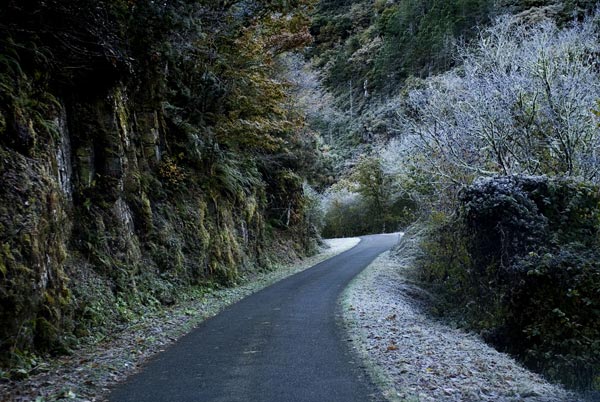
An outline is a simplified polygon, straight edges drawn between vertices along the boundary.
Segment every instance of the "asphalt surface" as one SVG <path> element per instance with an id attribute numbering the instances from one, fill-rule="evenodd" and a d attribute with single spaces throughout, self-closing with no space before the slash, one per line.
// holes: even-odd
<path id="1" fill-rule="evenodd" d="M 351 348 L 340 322 L 339 295 L 353 277 L 366 267 L 379 255 L 398 242 L 395 235 L 364 236 L 357 246 L 309 269 L 287 278 L 234 304 L 218 315 L 206 321 L 167 350 L 150 361 L 142 371 L 114 389 L 108 398 L 114 402 L 134 401 L 139 402 L 203 402 L 208 401 L 231 402 L 362 402 L 382 400 Z"/>

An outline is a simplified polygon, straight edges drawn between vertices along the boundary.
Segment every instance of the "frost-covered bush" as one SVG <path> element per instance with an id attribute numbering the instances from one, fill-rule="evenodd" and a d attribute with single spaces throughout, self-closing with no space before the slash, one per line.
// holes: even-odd
<path id="1" fill-rule="evenodd" d="M 571 179 L 523 176 L 502 176 L 478 180 L 461 193 L 459 212 L 455 217 L 434 221 L 423 244 L 425 252 L 419 260 L 422 278 L 436 288 L 443 297 L 438 308 L 461 319 L 465 325 L 478 329 L 500 348 L 517 355 L 530 366 L 570 386 L 592 388 L 600 373 L 600 187 Z"/>
<path id="2" fill-rule="evenodd" d="M 456 189 L 480 176 L 521 174 L 538 175 L 563 175 L 600 182 L 600 133 L 594 111 L 600 98 L 600 67 L 597 56 L 600 51 L 600 34 L 598 26 L 599 15 L 563 29 L 559 28 L 551 21 L 544 21 L 535 25 L 525 24 L 515 17 L 504 17 L 482 33 L 478 41 L 460 51 L 461 65 L 450 72 L 422 81 L 416 82 L 407 90 L 398 120 L 398 130 L 405 134 L 400 148 L 410 148 L 409 152 L 398 155 L 397 163 L 411 165 L 440 187 L 451 186 Z"/>

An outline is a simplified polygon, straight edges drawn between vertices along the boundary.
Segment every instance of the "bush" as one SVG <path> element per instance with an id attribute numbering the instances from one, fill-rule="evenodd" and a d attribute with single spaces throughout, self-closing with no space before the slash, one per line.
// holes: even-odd
<path id="1" fill-rule="evenodd" d="M 600 238 L 600 190 L 598 186 L 569 179 L 550 179 L 545 177 L 506 176 L 478 180 L 461 193 L 459 210 L 455 216 L 434 219 L 422 245 L 426 253 L 418 260 L 421 278 L 437 289 L 442 296 L 437 307 L 443 313 L 453 315 L 467 326 L 481 331 L 487 339 L 503 350 L 515 354 L 529 366 L 570 387 L 590 389 L 596 386 L 600 372 Z"/>
<path id="2" fill-rule="evenodd" d="M 515 263 L 513 268 L 520 273 L 521 283 L 511 293 L 509 302 L 516 307 L 508 312 L 505 325 L 507 329 L 520 329 L 519 333 L 508 332 L 520 355 L 528 365 L 568 385 L 588 389 L 592 388 L 600 373 L 600 275 L 600 253 L 596 250 L 589 250 L 577 244 L 570 244 L 559 250 L 543 254 L 533 253 Z"/>

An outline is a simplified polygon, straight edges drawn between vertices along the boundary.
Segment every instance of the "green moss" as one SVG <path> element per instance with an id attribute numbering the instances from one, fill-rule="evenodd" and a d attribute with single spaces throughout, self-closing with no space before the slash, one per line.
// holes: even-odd
<path id="1" fill-rule="evenodd" d="M 142 210 L 141 208 L 142 216 L 142 222 L 145 233 L 151 233 L 153 226 L 153 215 L 151 203 L 148 197 L 145 192 L 141 192 L 141 198 Z"/>
<path id="2" fill-rule="evenodd" d="M 211 235 L 209 231 L 206 226 L 207 215 L 208 207 L 207 203 L 203 200 L 200 200 L 198 209 L 199 217 L 198 231 L 200 243 L 200 245 L 204 251 L 207 249 L 211 239 Z"/>
<path id="3" fill-rule="evenodd" d="M 50 350 L 54 349 L 58 346 L 59 334 L 59 329 L 48 320 L 42 317 L 38 317 L 35 322 L 35 337 L 34 341 L 38 349 L 43 350 Z"/>
<path id="4" fill-rule="evenodd" d="M 0 112 L 0 136 L 4 135 L 6 132 L 7 126 L 6 119 L 3 112 L 1 110 Z"/>
<path id="5" fill-rule="evenodd" d="M 43 297 L 44 303 L 48 305 L 49 306 L 54 306 L 56 303 L 56 299 L 55 301 L 54 295 L 51 294 L 47 291 L 45 291 Z"/>
<path id="6" fill-rule="evenodd" d="M 125 92 L 122 87 L 117 87 L 114 92 L 113 98 L 114 100 L 114 106 L 115 114 L 117 119 L 117 123 L 119 127 L 123 142 L 129 142 L 129 113 L 126 104 Z"/>
<path id="7" fill-rule="evenodd" d="M 93 181 L 93 177 L 92 173 L 93 169 L 92 163 L 93 157 L 93 152 L 91 147 L 83 146 L 76 149 L 75 154 L 77 159 L 77 163 L 79 183 L 84 188 L 92 186 Z"/>
<path id="8" fill-rule="evenodd" d="M 8 268 L 10 265 L 14 265 L 14 258 L 11 253 L 10 249 L 10 245 L 6 243 L 2 243 L 0 247 L 0 271 L 5 277 L 8 272 Z"/>
<path id="9" fill-rule="evenodd" d="M 258 203 L 255 196 L 250 196 L 245 199 L 243 203 L 245 207 L 244 212 L 244 217 L 248 222 L 252 220 L 255 216 L 257 212 L 258 207 Z"/>

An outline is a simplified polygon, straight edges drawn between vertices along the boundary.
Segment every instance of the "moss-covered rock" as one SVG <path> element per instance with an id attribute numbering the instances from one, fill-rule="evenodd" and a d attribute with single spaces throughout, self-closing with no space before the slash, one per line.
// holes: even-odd
<path id="1" fill-rule="evenodd" d="M 75 3 L 53 0 L 45 2 L 9 0 L 0 16 L 0 278 L 0 365 L 7 365 L 25 355 L 60 351 L 77 336 L 95 337 L 145 311 L 176 302 L 182 288 L 217 282 L 231 285 L 246 271 L 265 266 L 277 249 L 275 239 L 293 254 L 307 251 L 301 187 L 300 164 L 290 154 L 294 132 L 302 121 L 290 108 L 286 85 L 276 78 L 275 52 L 269 39 L 281 30 L 294 35 L 306 22 L 296 9 L 273 2 L 256 2 L 255 17 L 213 3 L 82 0 Z M 284 203 L 287 220 L 269 236 L 266 222 L 279 215 Z M 249 32 L 246 26 L 256 26 L 254 17 L 263 18 L 266 29 Z M 281 14 L 291 18 L 275 22 L 264 16 Z"/>
<path id="2" fill-rule="evenodd" d="M 6 351 L 25 350 L 34 345 L 41 348 L 60 343 L 59 333 L 64 329 L 63 314 L 70 314 L 68 281 L 63 265 L 65 261 L 71 226 L 61 192 L 57 182 L 51 173 L 51 162 L 48 158 L 32 159 L 10 150 L 0 147 L 0 157 L 4 162 L 0 171 L 0 222 L 0 270 L 2 277 L 0 284 L 0 330 L 1 348 Z M 50 323 L 54 331 L 45 326 L 46 322 Z M 43 318 L 44 324 L 37 325 Z"/>

